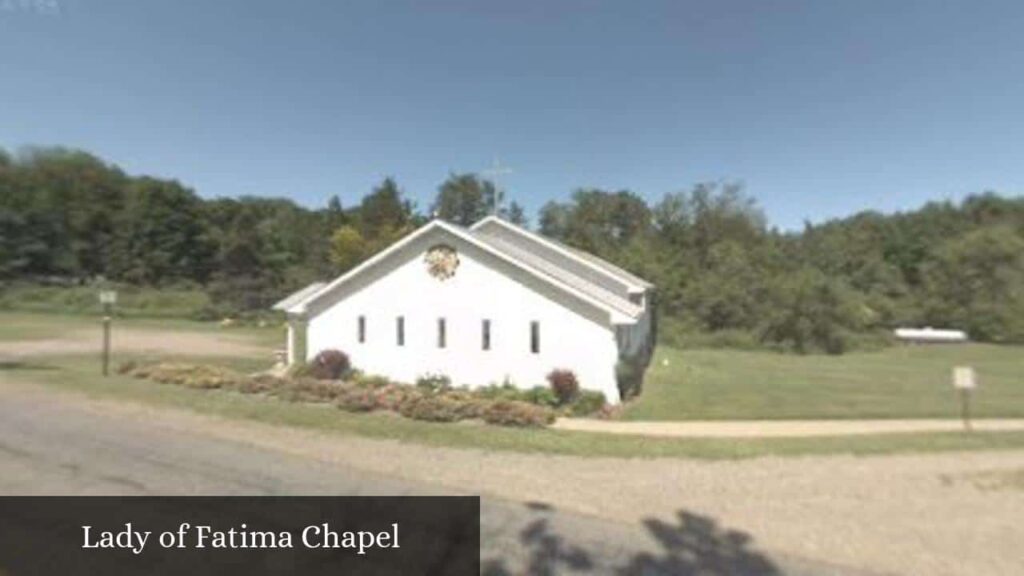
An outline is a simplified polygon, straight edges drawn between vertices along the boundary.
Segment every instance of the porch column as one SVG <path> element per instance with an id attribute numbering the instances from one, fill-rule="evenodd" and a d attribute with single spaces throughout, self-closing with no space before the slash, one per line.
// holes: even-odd
<path id="1" fill-rule="evenodd" d="M 306 320 L 303 316 L 295 314 L 288 314 L 287 342 L 287 364 L 292 365 L 298 362 L 304 362 L 306 354 L 306 334 L 307 324 Z"/>

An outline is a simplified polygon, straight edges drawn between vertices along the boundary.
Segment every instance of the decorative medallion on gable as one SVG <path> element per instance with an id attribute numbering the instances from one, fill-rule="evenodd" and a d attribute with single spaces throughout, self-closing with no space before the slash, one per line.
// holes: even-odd
<path id="1" fill-rule="evenodd" d="M 451 246 L 444 244 L 439 244 L 433 246 L 427 250 L 424 259 L 428 273 L 436 279 L 443 281 L 453 277 L 459 265 L 459 259 L 456 250 Z"/>

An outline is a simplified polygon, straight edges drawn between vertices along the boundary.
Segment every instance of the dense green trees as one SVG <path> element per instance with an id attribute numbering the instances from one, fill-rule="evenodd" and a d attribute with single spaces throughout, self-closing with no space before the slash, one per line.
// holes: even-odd
<path id="1" fill-rule="evenodd" d="M 579 189 L 566 202 L 548 202 L 539 212 L 538 227 L 544 234 L 612 261 L 656 283 L 662 335 L 673 343 L 726 343 L 840 353 L 900 324 L 964 328 L 977 340 L 1024 343 L 1024 198 L 1004 198 L 990 192 L 970 197 L 961 203 L 931 203 L 916 211 L 892 215 L 867 212 L 787 232 L 770 229 L 754 201 L 737 184 L 701 184 L 650 203 L 634 192 Z M 204 200 L 177 181 L 131 176 L 85 152 L 61 149 L 31 149 L 12 155 L 0 149 L 0 281 L 84 283 L 99 278 L 140 285 L 201 288 L 213 297 L 211 316 L 266 309 L 274 300 L 314 280 L 329 278 L 351 268 L 427 221 L 393 178 L 386 178 L 357 204 L 346 208 L 335 195 L 320 209 L 308 209 L 289 200 L 245 197 Z M 504 203 L 495 185 L 472 174 L 452 174 L 439 188 L 430 209 L 437 217 L 465 226 L 492 212 L 519 223 L 527 222 L 521 205 Z"/>
<path id="2" fill-rule="evenodd" d="M 453 174 L 439 187 L 436 201 L 432 208 L 433 214 L 440 218 L 462 226 L 468 226 L 492 213 L 499 199 L 497 190 L 493 183 L 481 179 L 473 174 Z"/>
<path id="3" fill-rule="evenodd" d="M 548 203 L 540 212 L 541 231 L 567 243 L 584 248 L 645 276 L 658 286 L 663 338 L 678 343 L 768 345 L 802 352 L 819 351 L 836 353 L 877 340 L 895 325 L 930 325 L 966 329 L 974 339 L 1003 342 L 1024 342 L 1024 198 L 1008 199 L 990 193 L 969 197 L 960 205 L 934 202 L 915 212 L 885 216 L 871 211 L 817 225 L 808 224 L 800 234 L 767 229 L 762 213 L 737 185 L 727 184 L 699 184 L 690 191 L 670 194 L 649 207 L 629 192 L 577 191 L 567 203 Z"/>
<path id="4" fill-rule="evenodd" d="M 504 203 L 504 194 L 495 184 L 474 174 L 452 174 L 438 189 L 437 196 L 431 208 L 434 216 L 461 226 L 468 226 L 489 215 L 496 214 L 509 221 L 519 225 L 527 225 L 527 220 L 524 209 L 513 200 L 507 207 Z"/>
<path id="5" fill-rule="evenodd" d="M 924 317 L 935 324 L 960 326 L 966 329 L 976 338 L 999 342 L 1024 341 L 1024 238 L 1010 226 L 998 224 L 991 227 L 984 227 L 940 244 L 925 267 L 925 290 Z"/>

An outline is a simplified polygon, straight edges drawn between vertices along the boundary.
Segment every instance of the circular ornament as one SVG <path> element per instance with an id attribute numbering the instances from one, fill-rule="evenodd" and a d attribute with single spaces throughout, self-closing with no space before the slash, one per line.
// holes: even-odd
<path id="1" fill-rule="evenodd" d="M 442 244 L 438 244 L 430 248 L 426 253 L 424 259 L 428 273 L 433 277 L 442 281 L 449 279 L 454 275 L 459 265 L 459 258 L 454 248 L 450 246 Z"/>

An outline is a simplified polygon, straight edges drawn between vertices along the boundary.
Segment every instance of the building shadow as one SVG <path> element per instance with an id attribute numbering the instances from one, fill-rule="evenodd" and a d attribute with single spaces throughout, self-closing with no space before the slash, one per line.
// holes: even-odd
<path id="1" fill-rule="evenodd" d="M 642 523 L 657 545 L 652 551 L 637 553 L 614 562 L 610 570 L 605 565 L 600 568 L 600 573 L 610 573 L 622 576 L 660 576 L 664 575 L 697 576 L 778 576 L 782 573 L 770 559 L 753 548 L 753 538 L 744 532 L 720 527 L 714 519 L 680 509 L 674 523 L 655 519 L 647 519 Z M 553 530 L 548 518 L 539 518 L 530 522 L 519 534 L 519 542 L 526 551 L 527 557 L 521 569 L 510 569 L 504 558 L 483 561 L 481 572 L 484 576 L 507 576 L 518 575 L 543 576 L 572 573 L 592 573 L 598 568 L 595 557 L 603 554 L 602 550 L 589 550 L 574 544 Z"/>

